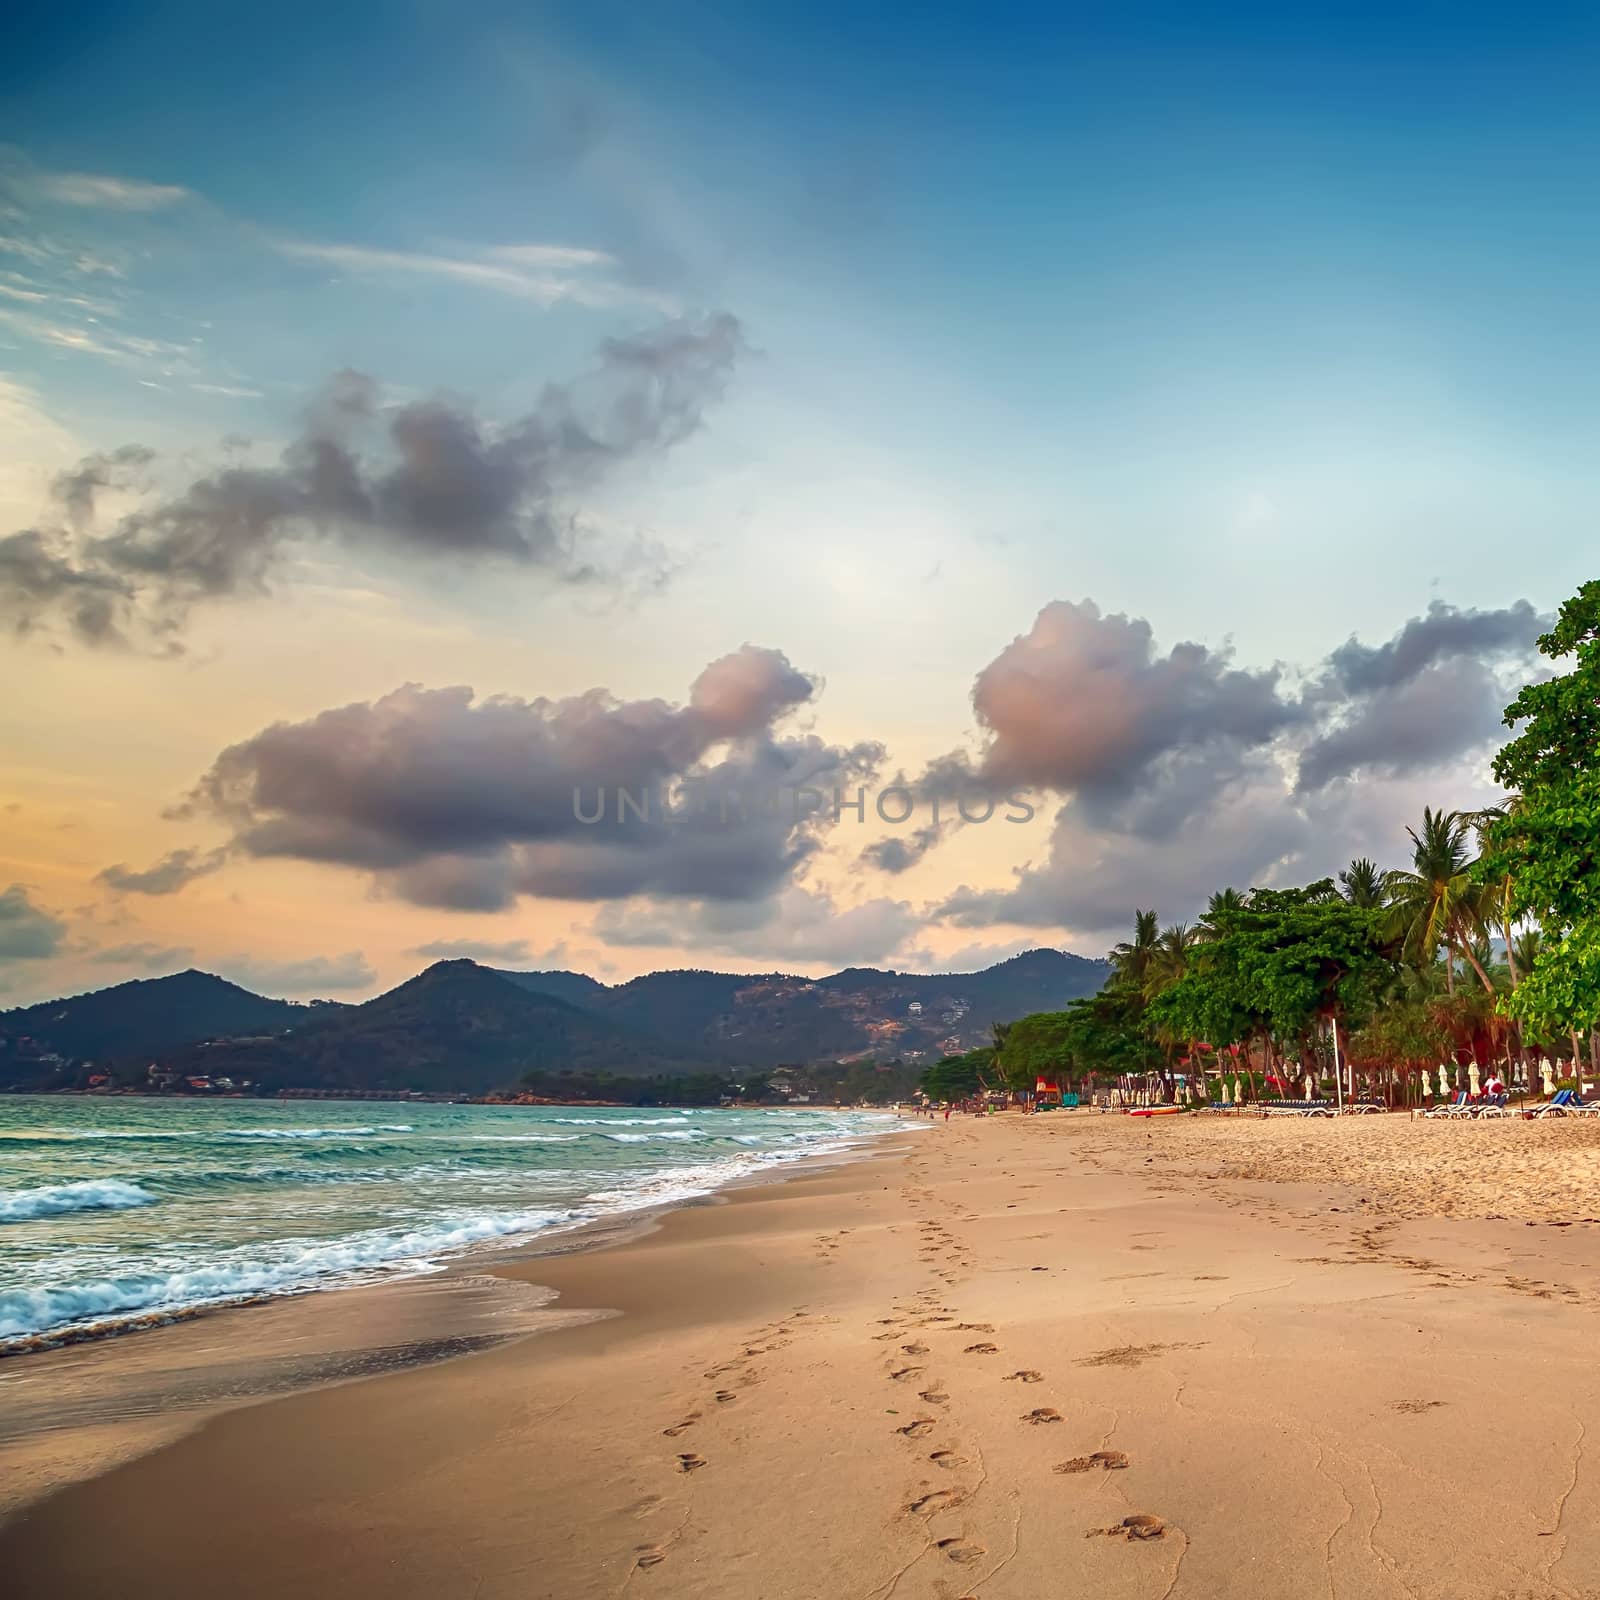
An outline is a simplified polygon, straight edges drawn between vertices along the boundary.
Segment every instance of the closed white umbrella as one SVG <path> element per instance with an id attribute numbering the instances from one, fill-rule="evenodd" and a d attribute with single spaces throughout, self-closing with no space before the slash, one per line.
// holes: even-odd
<path id="1" fill-rule="evenodd" d="M 1447 1098 L 1450 1092 L 1449 1083 L 1445 1066 L 1442 1062 L 1438 1069 L 1439 1094 L 1441 1098 Z"/>
<path id="2" fill-rule="evenodd" d="M 1541 1072 L 1543 1083 L 1543 1092 L 1546 1097 L 1553 1097 L 1556 1091 L 1554 1075 L 1549 1061 L 1546 1059 L 1541 1062 Z"/>
<path id="3" fill-rule="evenodd" d="M 1480 1075 L 1478 1066 L 1475 1061 L 1469 1067 L 1469 1093 L 1472 1099 L 1477 1099 L 1480 1094 Z"/>
<path id="4" fill-rule="evenodd" d="M 1224 1077 L 1221 1081 L 1221 1103 L 1228 1106 L 1231 1102 L 1230 1097 L 1229 1085 Z"/>

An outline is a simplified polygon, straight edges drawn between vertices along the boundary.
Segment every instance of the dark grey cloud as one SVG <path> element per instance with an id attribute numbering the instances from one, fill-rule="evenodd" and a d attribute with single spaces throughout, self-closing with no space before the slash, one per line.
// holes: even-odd
<path id="1" fill-rule="evenodd" d="M 1430 770 L 1456 760 L 1502 735 L 1504 707 L 1530 675 L 1539 671 L 1536 640 L 1552 623 L 1524 600 L 1493 611 L 1461 610 L 1437 601 L 1381 645 L 1368 647 L 1353 638 L 1332 652 L 1305 697 L 1317 712 L 1316 733 L 1300 753 L 1297 787 L 1307 793 L 1349 776 L 1395 776 Z"/>
<path id="2" fill-rule="evenodd" d="M 14 883 L 0 894 L 0 960 L 11 961 L 50 958 L 61 950 L 67 931 L 65 922 L 33 902 L 26 886 Z"/>
<path id="3" fill-rule="evenodd" d="M 905 872 L 921 861 L 940 841 L 944 828 L 929 821 L 906 835 L 890 835 L 869 844 L 860 852 L 860 861 L 866 866 L 895 875 Z"/>
<path id="4" fill-rule="evenodd" d="M 735 902 L 768 896 L 790 881 L 832 823 L 831 805 L 817 813 L 794 802 L 793 791 L 811 785 L 823 794 L 871 776 L 883 754 L 878 746 L 835 747 L 807 734 L 777 732 L 776 723 L 812 698 L 815 684 L 777 651 L 747 645 L 704 668 L 681 706 L 658 700 L 619 701 L 601 689 L 566 699 L 476 698 L 468 687 L 427 690 L 411 684 L 380 699 L 332 709 L 303 722 L 277 724 L 222 752 L 179 813 L 219 818 L 232 829 L 231 848 L 248 856 L 297 858 L 366 870 L 381 890 L 422 905 L 462 911 L 503 910 L 521 895 L 593 901 L 641 894 Z M 645 806 L 646 816 L 622 804 L 623 791 Z"/>
<path id="5" fill-rule="evenodd" d="M 57 474 L 51 485 L 52 497 L 59 503 L 72 527 L 83 528 L 93 523 L 98 492 L 108 488 L 125 489 L 137 483 L 139 470 L 155 460 L 155 451 L 137 444 L 123 446 L 113 452 L 88 455 L 74 467 Z"/>
<path id="6" fill-rule="evenodd" d="M 119 862 L 97 873 L 96 881 L 119 893 L 135 893 L 159 896 L 178 892 L 191 882 L 216 871 L 225 863 L 226 851 L 219 849 L 209 851 L 186 847 L 174 850 L 151 867 L 139 871 Z"/>
<path id="7" fill-rule="evenodd" d="M 597 365 L 578 380 L 546 385 L 534 410 L 503 425 L 486 421 L 461 401 L 439 398 L 387 406 L 374 379 L 352 371 L 336 374 L 311 406 L 302 429 L 273 466 L 228 465 L 204 476 L 169 498 L 131 510 L 105 535 L 88 534 L 98 489 L 125 483 L 152 458 L 141 445 L 91 457 L 56 482 L 67 525 L 17 534 L 0 544 L 0 613 L 23 631 L 47 619 L 61 622 L 87 643 L 107 643 L 144 628 L 169 641 L 191 606 L 210 598 L 264 589 L 290 547 L 311 539 L 335 539 L 352 552 L 379 551 L 453 561 L 499 560 L 534 569 L 565 583 L 619 576 L 586 548 L 584 498 L 620 469 L 678 445 L 701 426 L 706 409 L 721 397 L 746 346 L 736 317 L 722 314 L 602 344 Z"/>
<path id="8" fill-rule="evenodd" d="M 0 539 L 0 618 L 8 619 L 18 634 L 30 633 L 43 621 L 59 619 L 79 640 L 97 645 L 122 642 L 122 629 L 136 595 L 132 583 L 112 573 L 83 566 L 65 552 L 60 533 L 29 528 Z"/>
<path id="9" fill-rule="evenodd" d="M 1357 695 L 1380 692 L 1406 684 L 1441 662 L 1464 658 L 1482 662 L 1508 656 L 1521 660 L 1533 655 L 1538 637 L 1550 627 L 1552 619 L 1537 613 L 1526 599 L 1507 607 L 1488 611 L 1457 608 L 1435 600 L 1423 616 L 1409 620 L 1391 639 L 1376 647 L 1364 646 L 1353 636 L 1328 657 L 1328 677 L 1348 694 Z"/>
<path id="10" fill-rule="evenodd" d="M 1452 762 L 1474 746 L 1486 744 L 1504 732 L 1503 711 L 1514 689 L 1483 661 L 1459 657 L 1439 660 L 1410 675 L 1354 699 L 1300 755 L 1297 785 L 1302 792 L 1320 789 L 1337 779 L 1355 774 L 1392 776 L 1430 770 Z"/>

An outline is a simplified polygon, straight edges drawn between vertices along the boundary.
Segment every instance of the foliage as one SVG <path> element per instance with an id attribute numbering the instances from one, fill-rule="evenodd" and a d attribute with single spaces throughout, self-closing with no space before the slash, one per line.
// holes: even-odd
<path id="1" fill-rule="evenodd" d="M 994 1051 L 989 1048 L 982 1048 L 957 1056 L 947 1057 L 927 1069 L 922 1076 L 922 1089 L 932 1101 L 959 1101 L 980 1093 L 987 1088 L 996 1086 L 999 1080 Z"/>
<path id="2" fill-rule="evenodd" d="M 1600 581 L 1590 581 L 1562 607 L 1554 628 L 1539 640 L 1539 651 L 1552 661 L 1571 660 L 1570 671 L 1524 688 L 1504 713 L 1508 727 L 1524 726 L 1495 758 L 1494 777 L 1519 794 L 1519 799 L 1487 827 L 1489 850 L 1481 872 L 1510 879 L 1509 910 L 1513 916 L 1537 918 L 1543 934 L 1537 957 L 1506 1004 L 1511 1014 L 1552 1031 L 1591 1027 L 1600 1016 Z"/>

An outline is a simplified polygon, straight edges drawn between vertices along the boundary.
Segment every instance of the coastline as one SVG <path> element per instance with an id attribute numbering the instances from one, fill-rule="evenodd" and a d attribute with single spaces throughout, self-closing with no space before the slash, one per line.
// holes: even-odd
<path id="1" fill-rule="evenodd" d="M 1600 1570 L 1600 1492 L 1584 1466 L 1584 1438 L 1600 1417 L 1600 1380 L 1585 1357 L 1600 1286 L 1600 1233 L 1590 1224 L 1540 1226 L 1485 1189 L 1479 1215 L 1444 1215 L 1445 1192 L 1407 1208 L 1362 1182 L 1315 1181 L 1315 1162 L 1291 1156 L 1305 1130 L 1183 1135 L 1110 1117 L 958 1119 L 920 1137 L 878 1141 L 864 1159 L 729 1190 L 583 1250 L 495 1264 L 496 1282 L 556 1290 L 548 1311 L 574 1319 L 538 1339 L 517 1337 L 470 1356 L 263 1401 L 214 1415 L 180 1439 L 32 1505 L 0 1529 L 0 1557 L 19 1596 L 192 1593 L 224 1574 L 238 1592 L 507 1596 L 875 1597 L 1194 1596 L 1583 1596 Z M 1594 1131 L 1525 1135 L 1530 1150 L 1600 1151 Z M 1458 1168 L 1464 1152 L 1431 1129 L 1409 1147 Z M 1326 1175 L 1348 1168 L 1343 1146 L 1324 1141 Z"/>
<path id="2" fill-rule="evenodd" d="M 335 1283 L 292 1293 L 246 1298 L 149 1318 L 27 1349 L 17 1346 L 0 1355 L 0 1528 L 23 1507 L 182 1439 L 222 1413 L 268 1400 L 468 1355 L 556 1329 L 619 1314 L 610 1308 L 561 1307 L 536 1265 L 646 1237 L 673 1211 L 721 1204 L 743 1190 L 790 1182 L 885 1153 L 895 1133 L 856 1137 L 848 1147 L 794 1157 L 741 1173 L 706 1193 L 660 1200 L 550 1229 L 518 1243 L 484 1242 L 446 1258 L 433 1269 L 398 1274 L 387 1281 Z"/>

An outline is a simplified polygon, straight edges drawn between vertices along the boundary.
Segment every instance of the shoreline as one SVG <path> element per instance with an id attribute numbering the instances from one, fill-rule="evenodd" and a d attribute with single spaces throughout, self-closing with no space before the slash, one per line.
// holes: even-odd
<path id="1" fill-rule="evenodd" d="M 475 1237 L 416 1242 L 410 1251 L 380 1251 L 368 1259 L 282 1281 L 249 1283 L 204 1299 L 174 1297 L 166 1302 L 82 1315 L 42 1328 L 0 1334 L 0 1369 L 11 1360 L 148 1333 L 226 1311 L 249 1309 L 322 1292 L 402 1282 L 507 1253 L 541 1249 L 543 1240 L 603 1229 L 632 1217 L 716 1193 L 744 1181 L 763 1181 L 787 1167 L 870 1144 L 908 1125 L 897 1112 L 834 1112 L 831 1108 L 805 1107 L 796 1110 L 858 1120 L 859 1127 L 834 1127 L 831 1137 L 803 1133 L 798 1140 L 819 1139 L 822 1147 L 814 1152 L 801 1142 L 756 1150 L 726 1150 L 697 1164 L 620 1174 L 619 1189 L 556 1198 L 556 1211 L 515 1226 L 482 1228 Z M 136 1192 L 133 1198 L 84 1205 L 78 1209 L 114 1211 L 145 1204 L 158 1197 Z M 35 1191 L 20 1189 L 16 1197 L 51 1196 L 57 1191 L 47 1184 Z M 135 1137 L 134 1131 L 100 1134 L 89 1130 L 78 1137 Z M 354 1126 L 347 1131 L 358 1135 L 384 1132 L 385 1128 Z M 68 1190 L 98 1186 L 82 1180 L 56 1186 Z M 8 1220 L 37 1220 L 38 1214 L 23 1213 Z M 633 1141 L 631 1132 L 614 1134 L 619 1141 Z M 263 1139 L 274 1132 L 269 1125 L 258 1130 Z M 739 1137 L 740 1146 L 765 1142 Z M 866 1125 L 872 1119 L 886 1125 L 875 1129 Z M 339 1103 L 350 1110 L 360 1105 L 353 1101 Z M 426 1215 L 416 1226 L 429 1227 Z"/>
<path id="2" fill-rule="evenodd" d="M 0 1527 L 0 1557 L 20 1597 L 196 1593 L 220 1571 L 251 1600 L 295 1590 L 358 1596 L 576 1597 L 649 1592 L 660 1600 L 812 1600 L 825 1593 L 898 1600 L 1261 1597 L 1319 1593 L 1419 1600 L 1590 1594 L 1600 1566 L 1600 1487 L 1584 1467 L 1584 1436 L 1600 1423 L 1600 1377 L 1586 1356 L 1600 1289 L 1600 1227 L 1516 1215 L 1526 1163 L 1600 1160 L 1600 1130 L 1530 1131 L 1518 1145 L 1456 1142 L 1459 1128 L 1363 1141 L 1362 1123 L 1318 1142 L 1272 1121 L 1179 1137 L 1127 1118 L 958 1118 L 926 1137 L 875 1141 L 865 1158 L 719 1193 L 591 1249 L 498 1263 L 490 1276 L 516 1294 L 543 1284 L 574 1320 L 538 1339 L 515 1337 L 472 1355 L 265 1400 L 215 1415 L 177 1441 L 36 1503 Z M 1389 1143 L 1436 1179 L 1405 1208 L 1372 1180 Z M 1446 1215 L 1476 1194 L 1479 1215 Z"/>
<path id="3" fill-rule="evenodd" d="M 340 1282 L 162 1313 L 30 1347 L 18 1338 L 0 1355 L 0 1462 L 0 1526 L 29 1505 L 177 1441 L 229 1410 L 463 1356 L 618 1313 L 608 1308 L 557 1308 L 559 1294 L 536 1278 L 538 1265 L 647 1238 L 673 1212 L 725 1204 L 739 1192 L 792 1182 L 882 1154 L 903 1132 L 856 1136 L 847 1148 L 778 1161 L 736 1175 L 706 1193 L 666 1200 L 550 1228 L 518 1244 L 485 1241 L 426 1267 L 370 1282 Z M 41 1435 L 61 1436 L 75 1414 L 88 1434 L 81 1451 L 57 1446 L 38 1466 Z M 221 1349 L 229 1351 L 227 1378 L 219 1381 L 212 1366 Z M 168 1412 L 164 1425 L 152 1426 L 146 1414 L 153 1404 Z"/>

